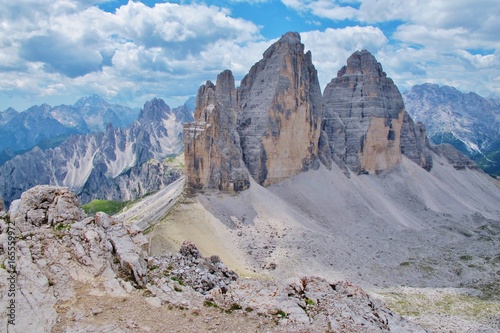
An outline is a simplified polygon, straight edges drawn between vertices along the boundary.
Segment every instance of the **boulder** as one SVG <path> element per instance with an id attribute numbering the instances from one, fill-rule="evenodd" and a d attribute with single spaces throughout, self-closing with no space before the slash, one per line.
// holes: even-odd
<path id="1" fill-rule="evenodd" d="M 80 207 L 77 196 L 68 189 L 70 188 L 44 185 L 40 185 L 32 188 L 22 194 L 20 199 L 12 203 L 9 212 L 11 221 L 13 221 L 18 229 L 23 232 L 45 225 L 54 227 L 59 224 L 63 224 L 67 225 L 81 220 L 87 216 Z"/>

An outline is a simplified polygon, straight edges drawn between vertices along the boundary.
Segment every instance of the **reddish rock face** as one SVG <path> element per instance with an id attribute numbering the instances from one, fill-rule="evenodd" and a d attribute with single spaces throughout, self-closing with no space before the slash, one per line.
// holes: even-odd
<path id="1" fill-rule="evenodd" d="M 314 164 L 319 165 L 317 161 L 318 140 L 320 135 L 321 111 L 321 93 L 316 71 L 312 63 L 310 51 L 304 55 L 304 47 L 297 33 L 287 33 L 264 53 L 264 58 L 252 67 L 249 73 L 242 81 L 237 91 L 234 86 L 234 79 L 230 71 L 225 71 L 219 75 L 215 86 L 209 81 L 199 89 L 195 114 L 195 122 L 184 126 L 184 141 L 188 192 L 205 188 L 211 188 L 227 191 L 241 191 L 249 186 L 248 172 L 260 185 L 268 185 L 282 180 L 306 170 Z"/>
<path id="2" fill-rule="evenodd" d="M 263 186 L 275 183 L 306 170 L 316 161 L 321 120 L 321 93 L 316 70 L 313 64 L 310 51 L 304 54 L 304 47 L 297 33 L 287 33 L 264 53 L 264 58 L 254 65 L 247 76 L 243 79 L 238 91 L 238 132 L 240 136 L 244 162 L 253 178 Z"/>
<path id="3" fill-rule="evenodd" d="M 218 189 L 224 191 L 240 191 L 249 187 L 249 177 L 242 160 L 242 153 L 239 143 L 240 139 L 236 130 L 236 93 L 233 74 L 229 71 L 225 71 L 218 75 L 216 85 L 209 81 L 204 85 L 200 87 L 197 98 L 195 113 L 195 122 L 184 125 L 184 142 L 186 169 L 186 186 L 188 193 L 205 188 Z"/>

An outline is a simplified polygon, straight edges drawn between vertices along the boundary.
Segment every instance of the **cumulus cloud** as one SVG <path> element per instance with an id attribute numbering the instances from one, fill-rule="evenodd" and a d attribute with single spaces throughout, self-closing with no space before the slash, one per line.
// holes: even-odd
<path id="1" fill-rule="evenodd" d="M 303 15 L 311 15 L 336 22 L 351 20 L 361 25 L 383 26 L 388 23 L 396 28 L 392 34 L 387 36 L 389 43 L 382 45 L 374 45 L 375 54 L 386 70 L 404 91 L 415 83 L 431 82 L 454 85 L 463 90 L 470 90 L 486 95 L 500 91 L 500 69 L 498 65 L 498 52 L 500 45 L 498 34 L 500 30 L 500 3 L 496 0 L 477 0 L 472 3 L 468 0 L 449 1 L 445 0 L 354 0 L 350 1 L 334 0 L 281 0 L 283 4 Z M 334 62 L 326 62 L 316 67 L 325 66 Z M 338 54 L 343 55 L 342 50 L 337 50 Z"/>
<path id="2" fill-rule="evenodd" d="M 354 26 L 354 27 L 339 28 L 337 29 L 329 28 L 323 31 L 318 30 L 307 32 L 301 34 L 303 43 L 305 44 L 306 48 L 310 49 L 313 55 L 313 61 L 319 73 L 320 84 L 324 88 L 329 81 L 336 76 L 337 72 L 345 63 L 347 58 L 356 50 L 366 49 L 374 53 L 377 50 L 381 48 L 388 43 L 388 39 L 380 29 L 371 26 L 367 27 Z"/>
<path id="3" fill-rule="evenodd" d="M 11 96 L 14 92 L 33 100 L 34 96 L 44 97 L 56 94 L 75 94 L 75 99 L 86 93 L 99 93 L 106 97 L 142 105 L 145 97 L 178 95 L 184 98 L 196 92 L 200 83 L 207 79 L 213 79 L 221 71 L 228 68 L 240 71 L 249 64 L 249 59 L 258 59 L 263 51 L 263 39 L 258 26 L 247 20 L 231 17 L 228 9 L 197 3 L 187 4 L 159 3 L 151 8 L 140 2 L 130 1 L 112 13 L 104 12 L 92 4 L 104 1 L 86 0 L 18 0 L 1 7 L 0 14 L 4 19 L 0 33 L 0 58 L 3 67 L 0 73 L 0 95 Z M 230 58 L 231 54 L 241 54 L 240 58 Z"/>

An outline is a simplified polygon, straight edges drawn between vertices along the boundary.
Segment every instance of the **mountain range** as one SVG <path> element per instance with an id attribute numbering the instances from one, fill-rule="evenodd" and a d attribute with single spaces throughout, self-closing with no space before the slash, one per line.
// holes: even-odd
<path id="1" fill-rule="evenodd" d="M 22 112 L 18 112 L 11 107 L 0 113 L 0 165 L 9 159 L 38 145 L 42 149 L 55 147 L 72 134 L 85 134 L 91 132 L 103 131 L 109 122 L 115 127 L 125 127 L 131 124 L 139 112 L 130 108 L 114 104 L 110 104 L 97 94 L 79 99 L 74 105 L 64 105 L 52 106 L 45 104 L 33 106 Z"/>
<path id="2" fill-rule="evenodd" d="M 44 331 L 99 332 L 136 330 L 198 332 L 202 331 L 281 332 L 498 332 L 500 328 L 500 286 L 498 274 L 500 239 L 500 181 L 480 171 L 475 163 L 448 143 L 431 144 L 425 124 L 414 122 L 397 87 L 374 56 L 367 50 L 355 51 L 322 92 L 311 52 L 306 52 L 299 33 L 288 32 L 267 49 L 236 88 L 233 73 L 227 69 L 199 88 L 192 121 L 187 107 L 172 110 L 160 99 L 146 102 L 137 120 L 128 128 L 107 127 L 103 133 L 72 136 L 57 148 L 43 150 L 36 148 L 5 163 L 0 169 L 0 189 L 15 199 L 38 172 L 40 183 L 71 186 L 84 201 L 95 195 L 125 198 L 152 190 L 171 169 L 160 159 L 184 150 L 185 177 L 172 175 L 167 181 L 178 178 L 156 194 L 144 197 L 113 218 L 101 213 L 86 218 L 68 188 L 40 186 L 28 190 L 0 216 L 1 244 L 7 247 L 6 221 L 13 221 L 22 236 L 19 245 L 19 329 L 26 332 L 42 326 Z M 0 284 L 7 284 L 7 270 L 0 270 Z M 2 310 L 7 312 L 7 301 L 1 298 Z"/>
<path id="3" fill-rule="evenodd" d="M 7 205 L 20 196 L 22 192 L 38 184 L 46 184 L 66 186 L 78 194 L 83 204 L 95 198 L 115 200 L 129 200 L 156 191 L 179 177 L 179 172 L 168 167 L 163 161 L 167 156 L 176 155 L 182 152 L 182 123 L 193 119 L 189 103 L 172 110 L 163 100 L 156 98 L 144 104 L 136 121 L 128 127 L 115 128 L 110 122 L 102 132 L 73 135 L 54 148 L 43 149 L 36 147 L 26 153 L 16 156 L 0 167 L 0 193 Z M 95 107 L 96 103 L 87 103 L 85 98 L 77 103 L 82 109 Z M 94 102 L 101 100 L 97 97 L 89 100 Z"/>
<path id="4" fill-rule="evenodd" d="M 435 84 L 424 84 L 415 86 L 403 93 L 403 96 L 408 113 L 416 120 L 425 124 L 430 141 L 435 144 L 448 143 L 471 158 L 487 173 L 498 176 L 500 175 L 500 101 L 482 97 L 474 93 L 464 93 L 451 86 L 439 86 Z"/>

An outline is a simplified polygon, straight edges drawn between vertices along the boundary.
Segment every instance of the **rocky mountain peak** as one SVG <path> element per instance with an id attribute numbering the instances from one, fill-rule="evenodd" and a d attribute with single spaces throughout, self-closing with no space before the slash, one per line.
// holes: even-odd
<path id="1" fill-rule="evenodd" d="M 251 68 L 238 89 L 234 89 L 234 79 L 230 71 L 224 71 L 218 77 L 215 85 L 209 81 L 198 90 L 195 114 L 195 123 L 184 126 L 187 185 L 188 189 L 214 188 L 234 190 L 247 187 L 220 186 L 220 179 L 236 179 L 229 176 L 234 161 L 238 161 L 238 179 L 243 180 L 239 153 L 245 167 L 256 182 L 264 186 L 273 184 L 312 168 L 319 167 L 319 160 L 329 168 L 333 159 L 349 175 L 348 168 L 357 173 L 374 173 L 395 167 L 401 162 L 403 154 L 429 171 L 432 161 L 424 125 L 416 125 L 406 112 L 401 94 L 392 80 L 388 78 L 381 65 L 371 53 L 366 50 L 353 52 L 344 66 L 326 88 L 322 98 L 317 75 L 310 52 L 305 53 L 299 34 L 291 32 L 284 35 L 264 52 L 263 58 Z"/>
<path id="2" fill-rule="evenodd" d="M 280 181 L 310 168 L 316 160 L 321 118 L 321 94 L 317 74 L 309 52 L 304 55 L 304 46 L 300 41 L 300 36 L 296 33 L 287 33 L 265 51 L 264 58 L 254 65 L 242 81 L 238 91 L 238 132 L 240 136 L 244 162 L 253 178 L 262 185 L 268 185 Z"/>
<path id="3" fill-rule="evenodd" d="M 144 105 L 143 109 L 141 109 L 138 119 L 140 120 L 153 121 L 159 121 L 162 119 L 166 119 L 167 115 L 171 113 L 170 107 L 160 98 L 154 98 L 150 101 L 147 101 Z"/>
<path id="4" fill-rule="evenodd" d="M 186 165 L 186 189 L 190 193 L 203 188 L 211 188 L 226 191 L 240 191 L 249 187 L 249 177 L 242 160 L 242 152 L 239 144 L 240 139 L 236 129 L 236 115 L 237 109 L 235 84 L 233 75 L 231 71 L 227 70 L 219 74 L 215 86 L 210 80 L 200 87 L 197 97 L 195 113 L 195 122 L 184 125 L 183 139 Z"/>
<path id="5" fill-rule="evenodd" d="M 334 160 L 343 167 L 344 165 L 356 173 L 371 173 L 389 169 L 399 164 L 403 154 L 426 169 L 430 169 L 432 164 L 425 133 L 425 127 L 416 127 L 411 118 L 406 112 L 401 94 L 392 80 L 387 77 L 380 64 L 373 55 L 365 50 L 355 52 L 347 59 L 347 65 L 341 69 L 336 77 L 326 87 L 323 96 L 323 121 L 322 128 L 326 133 L 329 139 L 329 143 Z"/>
<path id="6" fill-rule="evenodd" d="M 96 94 L 93 94 L 93 95 L 80 98 L 74 105 L 75 107 L 80 108 L 87 106 L 95 106 L 93 107 L 100 106 L 107 106 L 110 104 L 100 96 Z"/>
<path id="7" fill-rule="evenodd" d="M 288 32 L 282 36 L 279 40 L 272 45 L 264 52 L 263 56 L 265 59 L 270 58 L 277 52 L 284 49 L 298 47 L 303 53 L 304 46 L 301 42 L 301 36 L 296 32 Z"/>
<path id="8" fill-rule="evenodd" d="M 382 66 L 370 52 L 364 49 L 364 50 L 354 52 L 347 60 L 347 65 L 342 67 L 337 76 L 339 77 L 344 75 L 355 74 L 359 74 L 366 75 L 370 74 L 382 77 L 387 77 L 386 73 L 382 71 Z"/>

